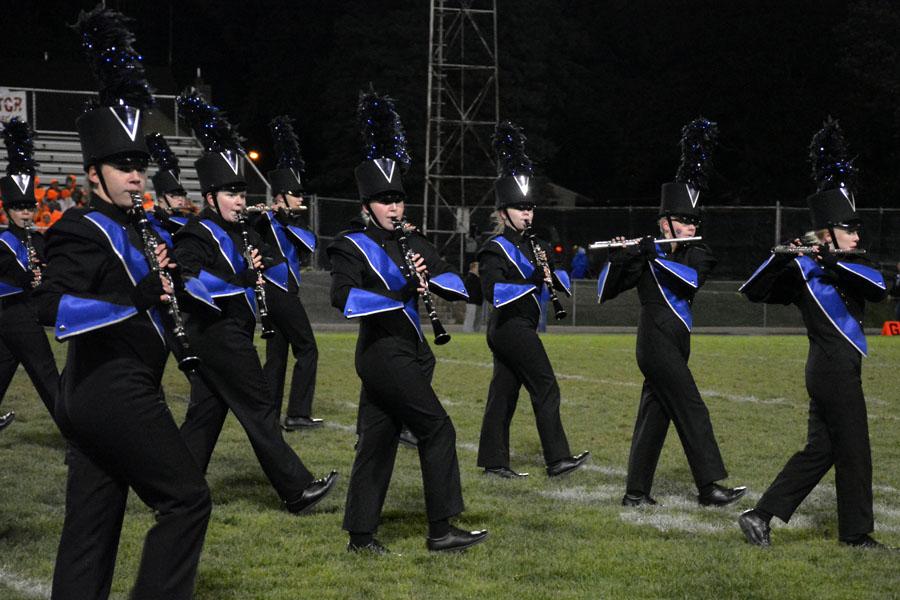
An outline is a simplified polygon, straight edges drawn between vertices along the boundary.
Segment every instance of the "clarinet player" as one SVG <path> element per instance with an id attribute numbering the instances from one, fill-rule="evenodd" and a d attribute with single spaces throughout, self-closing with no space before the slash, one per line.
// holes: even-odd
<path id="1" fill-rule="evenodd" d="M 550 285 L 568 293 L 568 275 L 563 271 L 554 271 L 547 262 L 547 245 L 532 239 L 531 226 L 534 218 L 535 192 L 529 188 L 533 166 L 524 151 L 525 136 L 513 123 L 506 121 L 498 126 L 494 139 L 500 177 L 495 181 L 497 233 L 483 247 L 478 256 L 484 296 L 494 307 L 488 322 L 487 340 L 494 357 L 494 370 L 482 425 L 477 461 L 485 474 L 503 478 L 520 478 L 528 476 L 510 468 L 509 429 L 523 384 L 530 395 L 548 476 L 556 477 L 580 468 L 589 457 L 589 451 L 572 456 L 560 415 L 560 391 L 552 366 L 537 332 L 542 297 L 549 294 Z M 557 316 L 565 316 L 557 300 Z"/>
<path id="2" fill-rule="evenodd" d="M 364 159 L 355 171 L 363 209 L 371 219 L 363 231 L 344 232 L 327 248 L 332 267 L 331 302 L 348 318 L 360 319 L 355 365 L 362 384 L 358 422 L 359 438 L 349 486 L 343 526 L 350 536 L 348 551 L 381 554 L 388 551 L 375 537 L 392 472 L 401 430 L 404 423 L 417 438 L 428 523 L 427 549 L 434 552 L 466 549 L 485 540 L 487 531 L 463 531 L 449 522 L 464 510 L 454 427 L 431 385 L 436 360 L 419 325 L 418 298 L 428 288 L 451 301 L 467 298 L 462 280 L 421 235 L 408 235 L 409 265 L 400 246 L 394 222 L 403 218 L 406 198 L 400 171 L 410 164 L 404 133 L 391 99 L 371 91 L 360 95 L 358 114 L 362 129 Z"/>
<path id="3" fill-rule="evenodd" d="M 44 329 L 39 322 L 31 292 L 41 283 L 41 271 L 45 261 L 44 237 L 34 229 L 33 222 L 36 206 L 34 191 L 35 164 L 33 158 L 33 132 L 28 124 L 13 118 L 5 127 L 2 134 L 8 153 L 7 175 L 0 180 L 4 208 L 10 227 L 0 235 L 0 334 L 0 346 L 5 346 L 6 352 L 0 352 L 0 401 L 2 401 L 19 365 L 23 365 L 42 401 L 52 416 L 57 395 L 59 376 L 55 360 Z M 11 424 L 15 418 L 15 413 L 11 411 L 0 415 L 0 431 Z"/>

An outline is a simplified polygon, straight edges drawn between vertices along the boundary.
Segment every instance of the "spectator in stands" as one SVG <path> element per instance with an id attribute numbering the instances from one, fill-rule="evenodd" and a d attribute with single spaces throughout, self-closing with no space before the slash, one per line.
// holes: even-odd
<path id="1" fill-rule="evenodd" d="M 35 197 L 39 207 L 42 202 L 46 191 L 45 187 L 41 186 L 41 181 L 39 177 L 35 177 Z"/>
<path id="2" fill-rule="evenodd" d="M 573 248 L 573 256 L 571 266 L 571 279 L 583 279 L 587 277 L 588 271 L 588 257 L 585 248 L 576 245 Z"/>

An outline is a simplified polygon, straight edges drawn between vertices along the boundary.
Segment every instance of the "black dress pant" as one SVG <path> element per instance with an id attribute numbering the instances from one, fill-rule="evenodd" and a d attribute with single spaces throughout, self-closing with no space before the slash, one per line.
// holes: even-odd
<path id="1" fill-rule="evenodd" d="M 806 371 L 806 384 L 810 399 L 807 442 L 804 448 L 790 459 L 759 501 L 757 506 L 787 522 L 802 502 L 833 465 L 835 470 L 839 536 L 842 540 L 851 540 L 874 530 L 872 483 L 872 467 L 866 408 L 861 382 L 860 356 L 846 357 L 842 360 L 831 360 L 820 351 L 812 350 Z"/>
<path id="2" fill-rule="evenodd" d="M 204 478 L 180 436 L 177 425 L 158 392 L 159 377 L 138 360 L 117 358 L 81 377 L 77 384 L 64 387 L 55 411 L 58 423 L 69 441 L 67 454 L 68 472 L 65 518 L 54 571 L 52 596 L 53 600 L 91 600 L 108 598 L 129 487 L 153 510 L 156 523 L 146 535 L 132 599 L 192 599 L 198 563 L 211 510 L 210 494 Z"/>
<path id="3" fill-rule="evenodd" d="M 728 477 L 714 434 L 709 412 L 701 397 L 687 363 L 690 355 L 690 334 L 674 316 L 661 326 L 650 316 L 642 313 L 637 340 L 637 362 L 645 378 L 633 435 L 628 466 L 627 488 L 629 492 L 650 494 L 657 464 L 666 437 L 670 422 L 674 423 L 695 482 L 698 488 Z"/>
<path id="4" fill-rule="evenodd" d="M 266 283 L 266 290 L 269 313 L 275 324 L 276 335 L 267 340 L 264 373 L 277 408 L 280 412 L 283 398 L 289 347 L 295 359 L 289 399 L 286 413 L 288 417 L 311 417 L 312 404 L 315 391 L 318 352 L 315 338 L 306 312 L 298 296 L 284 291 L 271 284 Z"/>
<path id="5" fill-rule="evenodd" d="M 260 465 L 281 499 L 286 502 L 294 501 L 313 480 L 312 475 L 283 437 L 278 421 L 278 413 L 269 391 L 253 341 L 254 324 L 241 322 L 230 318 L 222 318 L 211 321 L 189 318 L 187 327 L 192 347 L 202 362 L 197 376 L 192 377 L 191 399 L 181 433 L 201 469 L 206 471 L 229 408 L 246 432 Z"/>
<path id="6" fill-rule="evenodd" d="M 456 446 L 456 434 L 450 418 L 440 403 L 431 385 L 435 359 L 426 343 L 388 336 L 377 340 L 366 340 L 362 333 L 357 347 L 356 368 L 363 384 L 358 419 L 359 436 L 354 463 L 350 479 L 343 528 L 353 533 L 374 533 L 377 528 L 393 469 L 401 427 L 405 424 L 418 439 L 418 449 L 423 481 L 427 518 L 432 521 L 453 517 L 464 511 Z"/>
<path id="7" fill-rule="evenodd" d="M 494 370 L 482 425 L 477 462 L 478 466 L 486 468 L 508 466 L 510 461 L 509 438 L 510 425 L 517 405 L 520 388 L 524 385 L 530 396 L 538 432 L 541 441 L 545 463 L 549 465 L 571 455 L 570 449 L 560 416 L 560 390 L 551 364 L 541 341 L 533 325 L 527 319 L 520 317 L 505 318 L 501 310 L 495 310 L 490 317 L 487 335 L 488 344 L 494 355 Z"/>
<path id="8" fill-rule="evenodd" d="M 0 402 L 5 395 L 19 365 L 23 365 L 39 396 L 53 417 L 59 383 L 59 375 L 56 363 L 44 329 L 39 323 L 34 309 L 26 302 L 19 303 L 7 303 L 0 312 L 0 341 L 7 351 L 0 353 Z"/>

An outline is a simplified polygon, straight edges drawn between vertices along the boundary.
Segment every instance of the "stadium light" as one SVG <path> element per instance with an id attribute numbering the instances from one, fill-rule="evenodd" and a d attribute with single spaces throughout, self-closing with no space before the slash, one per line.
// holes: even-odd
<path id="1" fill-rule="evenodd" d="M 248 153 L 248 157 L 253 161 L 255 162 L 260 158 L 260 154 L 256 151 L 251 149 Z"/>

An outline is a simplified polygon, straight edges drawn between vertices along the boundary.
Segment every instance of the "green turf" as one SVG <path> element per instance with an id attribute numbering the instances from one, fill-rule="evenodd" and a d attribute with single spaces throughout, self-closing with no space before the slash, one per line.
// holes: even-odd
<path id="1" fill-rule="evenodd" d="M 354 334 L 319 334 L 319 381 L 314 411 L 331 425 L 318 431 L 287 434 L 289 442 L 316 474 L 336 467 L 345 478 L 314 514 L 297 518 L 282 511 L 235 419 L 229 417 L 207 476 L 215 504 L 200 566 L 197 599 L 398 598 L 896 598 L 900 584 L 897 554 L 849 549 L 837 545 L 833 476 L 829 474 L 787 527 L 777 522 L 770 550 L 748 547 L 734 523 L 739 512 L 749 507 L 805 438 L 807 400 L 802 378 L 807 345 L 805 337 L 695 336 L 691 367 L 709 406 L 722 454 L 732 475 L 728 483 L 749 485 L 752 494 L 738 505 L 724 509 L 699 509 L 678 438 L 672 431 L 660 462 L 654 494 L 666 506 L 647 510 L 624 510 L 619 504 L 641 378 L 634 359 L 633 335 L 551 335 L 543 338 L 561 381 L 563 419 L 573 451 L 592 450 L 593 466 L 559 482 L 543 476 L 540 447 L 526 397 L 512 428 L 513 467 L 533 473 L 526 481 L 486 480 L 475 466 L 475 450 L 490 374 L 490 355 L 482 335 L 454 334 L 452 344 L 439 348 L 435 387 L 455 422 L 466 507 L 462 525 L 491 530 L 488 542 L 460 556 L 431 556 L 424 548 L 425 522 L 417 453 L 401 448 L 378 537 L 398 555 L 376 557 L 347 555 L 341 517 L 354 441 L 353 429 L 359 384 L 353 368 Z M 3 402 L 3 410 L 16 410 L 18 421 L 0 435 L 0 598 L 39 598 L 48 591 L 64 509 L 65 468 L 62 462 L 63 444 L 21 369 Z M 900 341 L 872 336 L 864 369 L 874 461 L 876 536 L 884 542 L 900 545 L 900 397 L 897 382 Z M 150 511 L 132 495 L 125 523 L 114 585 L 115 597 L 124 598 L 133 581 L 143 536 L 153 519 Z M 171 363 L 164 383 L 177 421 L 183 418 L 188 387 Z"/>

